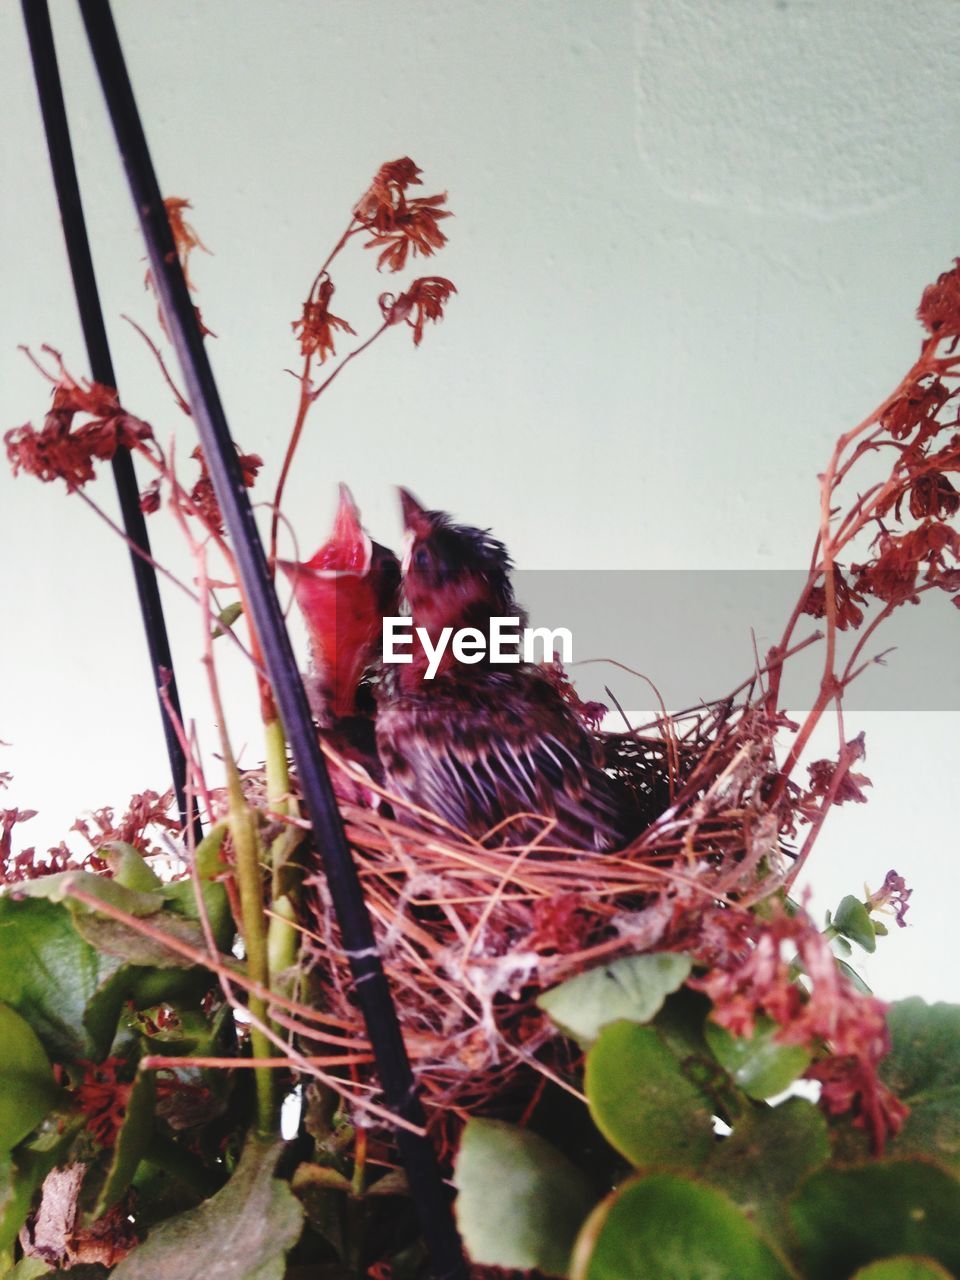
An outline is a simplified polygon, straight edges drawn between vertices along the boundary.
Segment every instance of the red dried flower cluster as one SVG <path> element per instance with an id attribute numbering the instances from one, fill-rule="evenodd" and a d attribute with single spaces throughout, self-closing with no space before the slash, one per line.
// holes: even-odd
<path id="1" fill-rule="evenodd" d="M 921 322 L 930 334 L 939 338 L 960 337 L 960 259 L 956 259 L 953 269 L 941 274 L 936 283 L 927 286 L 923 292 L 917 314 Z"/>
<path id="2" fill-rule="evenodd" d="M 920 585 L 941 587 L 951 593 L 960 592 L 960 533 L 934 519 L 929 519 L 917 528 L 900 535 L 881 533 L 876 540 L 877 554 L 873 562 L 853 566 L 860 589 L 889 604 L 917 603 Z M 954 595 L 954 602 L 960 604 L 960 595 Z"/>
<path id="3" fill-rule="evenodd" d="M 78 818 L 70 829 L 79 833 L 87 842 L 94 853 L 113 842 L 128 844 L 145 854 L 154 854 L 161 851 L 151 843 L 149 834 L 150 828 L 170 832 L 180 831 L 179 821 L 169 813 L 174 799 L 171 789 L 162 795 L 150 789 L 132 796 L 124 815 L 117 821 L 112 807 L 107 806 L 95 811 L 87 818 Z"/>
<path id="4" fill-rule="evenodd" d="M 387 292 L 381 295 L 379 302 L 386 324 L 391 325 L 406 322 L 413 330 L 414 345 L 419 346 L 422 339 L 425 323 L 438 321 L 443 318 L 443 310 L 451 294 L 458 292 L 450 280 L 438 277 L 426 277 L 416 279 L 406 291 L 397 296 Z"/>
<path id="5" fill-rule="evenodd" d="M 952 396 L 939 378 L 926 375 L 913 381 L 881 416 L 881 424 L 894 440 L 905 440 L 917 431 L 914 446 L 925 443 L 927 438 L 941 429 L 937 415 Z"/>
<path id="6" fill-rule="evenodd" d="M 355 335 L 356 331 L 347 321 L 332 314 L 329 310 L 330 301 L 335 290 L 332 282 L 327 274 L 323 273 L 316 283 L 309 298 L 305 301 L 301 318 L 291 323 L 294 333 L 298 335 L 301 352 L 304 357 L 316 356 L 322 365 L 329 356 L 336 355 L 333 333 L 337 330 Z"/>
<path id="7" fill-rule="evenodd" d="M 862 732 L 857 738 L 847 743 L 842 762 L 826 759 L 820 759 L 808 765 L 810 780 L 809 791 L 799 799 L 797 807 L 804 816 L 814 816 L 820 812 L 820 800 L 832 792 L 831 803 L 842 804 L 846 802 L 864 803 L 868 800 L 862 788 L 872 785 L 868 776 L 849 770 L 850 763 L 865 758 L 865 736 Z M 838 772 L 841 776 L 837 782 Z"/>
<path id="8" fill-rule="evenodd" d="M 74 1091 L 80 1110 L 84 1113 L 86 1128 L 100 1145 L 108 1149 L 113 1147 L 123 1123 L 132 1087 L 131 1083 L 122 1082 L 118 1077 L 118 1072 L 129 1068 L 127 1061 L 119 1057 L 109 1057 L 99 1064 L 86 1060 L 80 1060 L 77 1064 L 83 1071 L 82 1079 Z"/>
<path id="9" fill-rule="evenodd" d="M 224 530 L 223 519 L 205 460 L 202 448 L 198 445 L 189 456 L 200 464 L 201 475 L 190 492 L 189 497 L 193 513 L 203 522 L 210 531 L 218 535 L 222 534 Z M 248 489 L 253 487 L 260 469 L 263 465 L 263 460 L 258 454 L 244 454 L 237 448 L 237 454 L 244 484 Z"/>
<path id="10" fill-rule="evenodd" d="M 192 224 L 186 221 L 185 212 L 192 209 L 192 203 L 184 198 L 174 197 L 167 197 L 164 202 L 168 220 L 187 286 L 193 291 L 194 286 L 189 274 L 189 259 L 197 248 L 208 254 L 212 253 L 201 240 Z"/>
<path id="11" fill-rule="evenodd" d="M 760 1017 L 776 1022 L 781 1043 L 802 1045 L 817 1053 L 828 1048 L 831 1057 L 813 1062 L 806 1075 L 822 1082 L 821 1105 L 831 1114 L 852 1111 L 854 1124 L 867 1130 L 877 1151 L 901 1127 L 907 1110 L 877 1077 L 877 1068 L 890 1047 L 885 1005 L 874 997 L 862 993 L 840 972 L 828 941 L 803 911 L 791 914 L 780 904 L 768 919 L 737 910 L 715 909 L 703 920 L 701 959 L 711 967 L 705 976 L 690 980 L 690 985 L 704 991 L 714 1004 L 712 1019 L 738 1037 L 751 1037 Z M 795 980 L 797 966 L 805 976 L 803 987 Z"/>
<path id="12" fill-rule="evenodd" d="M 185 211 L 192 209 L 191 201 L 178 197 L 168 197 L 163 200 L 175 247 L 185 282 L 190 291 L 195 293 L 195 286 L 189 274 L 189 259 L 197 248 L 208 254 L 211 252 L 199 237 L 194 227 L 185 219 Z M 215 333 L 206 326 L 199 307 L 194 306 L 194 311 L 201 335 L 216 337 Z M 148 269 L 145 276 L 144 284 L 147 289 L 158 297 L 152 269 Z M 158 310 L 158 320 L 165 334 L 169 337 L 164 320 L 162 310 Z"/>
<path id="13" fill-rule="evenodd" d="M 7 454 L 16 476 L 21 469 L 45 482 L 57 479 L 64 480 L 70 492 L 80 489 L 95 476 L 94 461 L 111 460 L 119 448 L 131 449 L 142 442 L 153 438 L 152 428 L 145 422 L 129 414 L 121 407 L 115 391 L 96 383 L 81 384 L 64 375 L 55 387 L 51 407 L 39 432 L 30 423 L 9 431 L 4 436 Z M 74 422 L 80 414 L 88 420 L 75 427 Z"/>
<path id="14" fill-rule="evenodd" d="M 835 566 L 832 574 L 835 604 L 836 625 L 840 630 L 857 629 L 862 623 L 864 616 L 863 610 L 859 606 L 866 603 L 864 596 L 847 581 L 839 567 Z M 826 588 L 821 584 L 816 584 L 809 589 L 803 610 L 805 614 L 818 618 L 826 617 Z"/>
<path id="15" fill-rule="evenodd" d="M 407 192 L 410 185 L 421 185 L 420 170 L 408 156 L 382 165 L 354 212 L 355 219 L 373 235 L 364 247 L 381 249 L 378 259 L 378 269 L 388 268 L 392 273 L 403 269 L 409 255 L 431 256 L 445 244 L 447 238 L 438 225 L 440 220 L 452 215 L 443 206 L 447 197 L 446 192 L 428 197 L 408 197 Z"/>
<path id="16" fill-rule="evenodd" d="M 10 884 L 25 878 L 30 878 L 30 870 L 35 859 L 35 851 L 32 847 L 20 854 L 14 854 L 12 850 L 12 833 L 15 826 L 36 816 L 37 810 L 23 810 L 16 808 L 0 810 L 0 883 Z"/>

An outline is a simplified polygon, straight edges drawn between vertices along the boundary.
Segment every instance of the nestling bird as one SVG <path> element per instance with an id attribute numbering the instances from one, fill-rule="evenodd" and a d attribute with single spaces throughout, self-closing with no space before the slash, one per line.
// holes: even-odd
<path id="1" fill-rule="evenodd" d="M 413 663 L 386 666 L 378 694 L 376 741 L 389 790 L 399 798 L 433 814 L 459 830 L 480 838 L 502 823 L 490 839 L 510 844 L 525 843 L 544 830 L 543 816 L 555 823 L 542 842 L 549 846 L 607 849 L 622 846 L 626 838 L 617 789 L 602 767 L 598 743 L 565 700 L 547 668 L 528 662 L 494 666 L 486 657 L 472 665 L 461 664 L 447 650 L 434 678 L 425 680 L 426 658 L 415 653 Z M 434 645 L 444 627 L 474 627 L 486 633 L 492 617 L 518 617 L 524 626 L 526 616 L 515 600 L 510 575 L 512 564 L 504 545 L 480 529 L 455 524 L 446 513 L 424 509 L 409 492 L 400 490 L 406 537 L 401 593 L 414 627 L 424 627 Z M 405 805 L 397 805 L 397 818 L 421 826 L 430 821 Z"/>
<path id="2" fill-rule="evenodd" d="M 380 651 L 383 617 L 398 611 L 400 567 L 394 552 L 372 540 L 362 527 L 360 514 L 347 486 L 341 483 L 337 511 L 330 537 L 307 562 L 277 561 L 291 581 L 294 597 L 307 623 L 312 665 L 306 681 L 312 711 L 325 737 L 344 756 L 363 766 L 374 780 L 381 781 L 373 728 L 375 706 L 370 678 Z M 340 797 L 356 800 L 355 788 L 347 788 L 343 779 L 333 778 Z"/>

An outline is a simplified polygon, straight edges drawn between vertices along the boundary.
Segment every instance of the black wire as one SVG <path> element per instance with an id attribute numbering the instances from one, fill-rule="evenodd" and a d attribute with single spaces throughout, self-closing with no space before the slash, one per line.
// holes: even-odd
<path id="1" fill-rule="evenodd" d="M 93 379 L 108 388 L 117 388 L 85 223 L 48 8 L 46 0 L 23 0 L 22 6 L 62 224 L 78 308 Z M 183 722 L 156 573 L 152 564 L 131 547 L 130 555 L 157 695 L 168 672 L 167 696 L 176 716 Z M 124 529 L 131 542 L 149 557 L 150 547 L 132 457 L 127 449 L 118 449 L 112 462 Z M 160 698 L 160 710 L 175 793 L 182 824 L 187 825 L 187 807 L 185 792 L 186 762 L 184 752 L 165 705 Z M 194 809 L 197 836 L 202 836 Z"/>
<path id="2" fill-rule="evenodd" d="M 399 1117 L 422 1128 L 425 1118 L 362 892 L 273 585 L 246 488 L 176 251 L 108 1 L 78 0 L 146 243 L 165 321 L 180 362 L 187 393 L 214 488 L 233 546 L 254 626 L 295 761 L 315 844 L 319 849 L 387 1106 Z M 451 1201 L 430 1139 L 398 1126 L 395 1133 L 435 1274 L 441 1280 L 465 1280 L 467 1270 L 453 1218 Z"/>

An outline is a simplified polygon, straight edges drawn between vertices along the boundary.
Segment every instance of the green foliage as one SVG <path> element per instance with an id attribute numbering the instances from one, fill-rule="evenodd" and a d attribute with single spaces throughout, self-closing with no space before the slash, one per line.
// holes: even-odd
<path id="1" fill-rule="evenodd" d="M 687 1179 L 666 1173 L 630 1180 L 597 1208 L 578 1239 L 572 1280 L 718 1280 L 790 1280 L 794 1274 L 761 1235 L 720 1192 Z"/>
<path id="2" fill-rule="evenodd" d="M 773 1025 L 761 1022 L 750 1039 L 737 1039 L 711 1022 L 709 1000 L 689 990 L 679 990 L 648 1020 L 597 1021 L 595 1038 L 586 1055 L 584 1082 L 591 1115 L 601 1133 L 639 1172 L 601 1199 L 582 1226 L 567 1274 L 579 1280 L 697 1280 L 701 1277 L 802 1277 L 806 1280 L 845 1280 L 862 1267 L 868 1280 L 909 1280 L 960 1273 L 960 1180 L 957 1176 L 960 1116 L 960 1008 L 908 1000 L 890 1010 L 893 1050 L 884 1067 L 885 1082 L 914 1107 L 910 1118 L 884 1159 L 874 1157 L 846 1120 L 832 1125 L 814 1104 L 798 1096 L 773 1107 L 764 1100 L 786 1089 L 810 1062 L 809 1052 L 778 1043 Z M 499 1152 L 523 1151 L 525 1188 L 534 1188 L 535 1211 L 499 1171 L 508 1155 L 493 1156 L 480 1177 L 475 1174 L 470 1153 L 482 1130 L 472 1121 L 457 1166 L 460 1216 L 472 1257 L 489 1265 L 557 1270 L 569 1247 L 570 1209 L 545 1205 L 559 1153 L 542 1139 L 502 1124 L 495 1129 Z M 610 1180 L 622 1179 L 622 1171 L 610 1164 Z M 587 1017 L 577 1022 L 581 1035 L 591 1027 Z"/>
<path id="3" fill-rule="evenodd" d="M 300 1237 L 303 1210 L 286 1182 L 273 1176 L 282 1146 L 276 1142 L 250 1138 L 232 1178 L 222 1189 L 198 1206 L 156 1226 L 146 1239 L 112 1273 L 116 1280 L 241 1280 L 283 1280 L 286 1255 Z"/>
<path id="4" fill-rule="evenodd" d="M 810 1050 L 780 1042 L 775 1024 L 759 1019 L 750 1038 L 736 1037 L 715 1023 L 707 996 L 684 985 L 692 970 L 688 956 L 650 955 L 608 964 L 543 994 L 539 1006 L 581 1047 L 587 1110 L 566 1094 L 566 1108 L 538 1108 L 533 1129 L 484 1118 L 468 1122 L 456 1161 L 457 1216 L 470 1256 L 481 1264 L 587 1280 L 683 1280 L 763 1277 L 767 1280 L 925 1280 L 960 1270 L 960 1008 L 905 1000 L 889 1012 L 892 1051 L 883 1067 L 884 1081 L 912 1110 L 882 1160 L 867 1150 L 865 1135 L 799 1097 L 770 1106 L 810 1065 Z M 51 1168 L 79 1161 L 85 1166 L 80 1222 L 94 1223 L 136 1188 L 136 1221 L 145 1238 L 111 1273 L 120 1279 L 277 1280 L 311 1267 L 328 1280 L 358 1280 L 377 1262 L 389 1262 L 396 1280 L 419 1280 L 425 1264 L 403 1174 L 355 1164 L 356 1132 L 330 1090 L 309 1089 L 298 1159 L 278 1178 L 279 1144 L 249 1137 L 236 1163 L 251 1114 L 250 1075 L 225 1078 L 190 1061 L 237 1052 L 235 1025 L 228 1005 L 212 1012 L 202 1000 L 214 977 L 163 942 L 172 937 L 204 950 L 204 916 L 228 966 L 235 927 L 220 875 L 224 828 L 219 827 L 197 849 L 194 878 L 164 884 L 133 847 L 115 843 L 106 851 L 114 879 L 74 871 L 29 882 L 20 897 L 0 903 L 0 1255 L 7 1258 Z M 110 1056 L 104 1107 L 114 1078 L 123 1093 L 114 1133 L 102 1147 L 79 1104 L 80 1087 Z M 845 898 L 829 927 L 836 937 L 868 945 L 865 905 Z M 155 1073 L 137 1068 L 144 1052 L 182 1061 L 160 1101 Z M 110 913 L 146 922 L 153 937 Z M 47 1274 L 25 1260 L 20 1276 Z"/>
<path id="5" fill-rule="evenodd" d="M 552 1275 L 567 1275 L 571 1250 L 579 1227 L 591 1209 L 594 1197 L 585 1178 L 570 1161 L 537 1134 L 501 1122 L 475 1119 L 469 1122 L 463 1135 L 456 1165 L 457 1213 L 459 1227 L 470 1254 L 478 1262 L 507 1268 L 536 1269 Z"/>
<path id="6" fill-rule="evenodd" d="M 960 1006 L 938 1003 L 931 1006 L 917 997 L 899 1002 L 892 1007 L 888 1019 L 893 1048 L 881 1068 L 881 1077 L 911 1109 L 901 1132 L 890 1145 L 891 1154 L 930 1155 L 960 1175 Z"/>
<path id="7" fill-rule="evenodd" d="M 789 1241 L 788 1203 L 790 1198 L 807 1174 L 822 1166 L 831 1155 L 827 1121 L 817 1107 L 803 1098 L 792 1098 L 778 1106 L 748 1104 L 736 1117 L 732 1133 L 724 1140 L 716 1143 L 701 1171 L 705 1179 L 725 1192 L 748 1219 L 764 1229 L 771 1238 L 785 1243 Z"/>
<path id="8" fill-rule="evenodd" d="M 0 987 L 6 1002 L 28 1021 L 52 1060 L 59 1061 L 101 1057 L 107 1052 L 115 1032 L 124 997 L 123 987 L 113 981 L 121 965 L 115 957 L 100 954 L 77 932 L 69 909 L 55 902 L 33 897 L 20 901 L 0 897 Z"/>
<path id="9" fill-rule="evenodd" d="M 109 1164 L 91 1216 L 95 1220 L 117 1203 L 130 1186 L 153 1132 L 156 1101 L 156 1086 L 154 1073 L 139 1073 L 135 1079 L 127 1103 L 123 1123 L 118 1134 Z"/>
<path id="10" fill-rule="evenodd" d="M 932 1258 L 952 1274 L 960 1271 L 960 1181 L 931 1161 L 916 1159 L 889 1159 L 851 1168 L 828 1167 L 815 1172 L 803 1185 L 791 1209 L 800 1254 L 809 1275 L 821 1280 L 843 1280 L 865 1264 L 883 1258 L 904 1254 Z"/>
<path id="11" fill-rule="evenodd" d="M 610 964 L 586 972 L 542 994 L 537 1002 L 559 1029 L 585 1047 L 593 1043 L 605 1025 L 623 1019 L 644 1023 L 653 1018 L 661 1008 L 666 997 L 681 986 L 691 972 L 690 958 L 673 952 L 625 957 Z"/>
<path id="12" fill-rule="evenodd" d="M 857 1271 L 852 1280 L 952 1280 L 951 1274 L 931 1259 L 904 1256 L 883 1260 L 869 1265 Z"/>
<path id="13" fill-rule="evenodd" d="M 56 1103 L 58 1094 L 49 1060 L 39 1039 L 28 1022 L 12 1009 L 0 1004 L 0 1151 L 8 1152 L 27 1136 Z"/>
<path id="14" fill-rule="evenodd" d="M 605 1027 L 587 1057 L 585 1079 L 592 1118 L 608 1141 L 638 1168 L 696 1169 L 702 1164 L 714 1143 L 710 1109 L 704 1095 L 685 1075 L 683 1067 L 654 1028 L 623 1021 Z"/>
<path id="15" fill-rule="evenodd" d="M 832 926 L 836 933 L 856 943 L 869 954 L 876 950 L 876 939 L 878 931 L 875 923 L 871 918 L 866 905 L 851 894 L 842 899 L 831 922 Z"/>
<path id="16" fill-rule="evenodd" d="M 708 1045 L 720 1064 L 730 1075 L 735 1085 L 750 1098 L 760 1100 L 771 1098 L 785 1091 L 806 1070 L 812 1055 L 804 1046 L 784 1044 L 776 1039 L 777 1025 L 768 1020 L 760 1019 L 751 1038 L 736 1037 L 708 1018 L 704 1025 L 704 1034 Z"/>

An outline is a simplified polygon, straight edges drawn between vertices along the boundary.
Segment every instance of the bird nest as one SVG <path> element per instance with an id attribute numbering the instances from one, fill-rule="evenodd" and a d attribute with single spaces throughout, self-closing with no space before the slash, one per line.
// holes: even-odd
<path id="1" fill-rule="evenodd" d="M 651 949 L 697 949 L 697 925 L 709 905 L 747 907 L 782 887 L 792 862 L 781 835 L 792 825 L 792 806 L 772 792 L 774 724 L 749 696 L 735 706 L 731 699 L 681 719 L 662 720 L 654 734 L 603 735 L 609 767 L 648 809 L 649 825 L 624 849 L 615 853 L 563 847 L 551 840 L 551 821 L 543 817 L 538 835 L 521 845 L 510 841 L 510 822 L 480 840 L 434 823 L 431 830 L 408 825 L 431 815 L 380 808 L 343 805 L 343 815 L 407 1046 L 428 1110 L 435 1120 L 509 1105 L 515 1090 L 529 1102 L 529 1073 L 569 1086 L 570 1048 L 536 1004 L 540 993 L 590 967 Z M 344 1026 L 362 1027 L 351 978 L 325 878 L 317 873 L 309 879 L 308 960 L 315 1006 Z M 351 1064 L 354 1084 L 373 1083 L 373 1066 Z M 328 750 L 332 768 L 350 773 L 351 765 Z"/>

